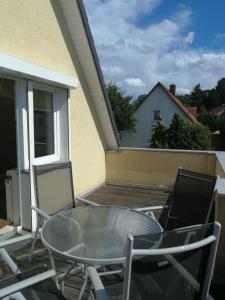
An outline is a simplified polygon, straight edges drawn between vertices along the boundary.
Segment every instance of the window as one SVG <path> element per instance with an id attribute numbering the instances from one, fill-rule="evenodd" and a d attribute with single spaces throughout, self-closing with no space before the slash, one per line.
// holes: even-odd
<path id="1" fill-rule="evenodd" d="M 59 161 L 67 161 L 69 158 L 69 134 L 68 111 L 68 97 L 67 90 L 61 88 L 48 86 L 30 81 L 28 83 L 29 130 L 29 145 L 30 157 L 26 156 L 25 165 L 29 167 L 29 159 L 36 165 L 52 163 Z"/>
<path id="2" fill-rule="evenodd" d="M 34 120 L 34 150 L 35 158 L 45 156 L 51 155 L 55 153 L 54 138 L 54 104 L 53 100 L 54 100 L 52 92 L 35 89 L 33 91 L 33 98 Z"/>
<path id="3" fill-rule="evenodd" d="M 156 121 L 160 120 L 160 111 L 158 110 L 156 110 L 152 113 L 154 113 L 154 121 Z"/>

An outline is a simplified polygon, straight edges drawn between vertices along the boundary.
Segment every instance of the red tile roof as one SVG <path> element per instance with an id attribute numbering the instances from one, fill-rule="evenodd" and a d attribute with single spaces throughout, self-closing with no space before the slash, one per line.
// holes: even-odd
<path id="1" fill-rule="evenodd" d="M 224 106 L 216 106 L 218 107 L 214 107 L 211 111 L 211 112 L 216 114 L 219 113 L 223 113 L 224 111 Z"/>
<path id="2" fill-rule="evenodd" d="M 197 117 L 197 107 L 186 107 L 186 108 L 190 114 L 191 113 L 196 119 Z"/>
<path id="3" fill-rule="evenodd" d="M 158 85 L 161 86 L 161 87 L 175 103 L 189 118 L 192 122 L 197 123 L 198 123 L 198 121 L 195 116 L 193 116 L 181 102 L 178 98 L 169 91 L 169 89 L 168 89 L 160 82 L 159 81 L 153 89 L 152 89 L 148 95 L 155 89 Z"/>

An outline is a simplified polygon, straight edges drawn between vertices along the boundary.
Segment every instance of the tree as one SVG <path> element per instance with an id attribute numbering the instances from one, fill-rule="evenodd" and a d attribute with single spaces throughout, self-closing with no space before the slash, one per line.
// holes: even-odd
<path id="1" fill-rule="evenodd" d="M 212 149 L 210 132 L 209 132 L 208 128 L 199 123 L 196 123 L 186 122 L 184 128 L 184 133 L 183 138 L 184 136 L 183 144 L 183 148 L 181 149 L 200 150 L 210 150 Z"/>
<path id="2" fill-rule="evenodd" d="M 225 78 L 221 78 L 217 83 L 216 87 L 214 89 L 210 90 L 209 95 L 210 101 L 209 99 L 208 107 L 211 108 L 221 105 L 225 103 Z"/>
<path id="3" fill-rule="evenodd" d="M 195 85 L 191 93 L 192 94 L 187 94 L 179 96 L 179 98 L 185 106 L 196 106 L 198 107 L 198 111 L 202 109 L 202 108 L 206 108 L 207 111 L 213 108 L 214 107 L 221 105 L 225 103 L 225 78 L 221 78 L 217 83 L 216 87 L 209 90 L 202 90 L 200 84 Z"/>
<path id="4" fill-rule="evenodd" d="M 193 89 L 193 90 L 190 95 L 190 97 L 192 100 L 193 106 L 197 106 L 198 108 L 198 109 L 206 104 L 208 100 L 208 91 L 206 91 L 202 90 L 200 84 L 197 84 Z"/>
<path id="5" fill-rule="evenodd" d="M 223 138 L 225 138 L 225 113 L 224 113 L 218 117 L 217 128 L 217 130 L 221 131 L 220 132 L 220 136 Z"/>
<path id="6" fill-rule="evenodd" d="M 153 148 L 159 148 L 164 149 L 168 148 L 167 139 L 167 129 L 163 124 L 162 119 L 161 119 L 157 121 L 157 125 L 153 130 L 150 142 L 150 147 Z"/>
<path id="7" fill-rule="evenodd" d="M 184 95 L 178 95 L 178 97 L 184 105 L 188 107 L 189 106 L 194 106 L 193 99 L 192 101 L 191 96 L 190 94 L 186 94 Z"/>
<path id="8" fill-rule="evenodd" d="M 211 137 L 208 128 L 199 123 L 192 123 L 188 121 L 186 122 L 182 120 L 180 116 L 175 113 L 170 126 L 171 127 L 166 128 L 160 121 L 155 129 L 154 129 L 151 140 L 150 147 L 155 148 L 168 148 L 172 149 L 201 150 L 211 150 Z"/>
<path id="9" fill-rule="evenodd" d="M 172 120 L 167 132 L 168 138 L 168 144 L 169 148 L 174 149 L 182 149 L 183 143 L 184 128 L 185 124 L 184 120 L 176 113 L 175 113 Z"/>
<path id="10" fill-rule="evenodd" d="M 223 79 L 220 79 L 217 83 L 216 89 L 215 87 L 216 92 L 220 98 L 221 99 L 223 99 L 224 101 L 225 97 L 225 78 L 221 78 Z"/>
<path id="11" fill-rule="evenodd" d="M 124 91 L 114 83 L 111 82 L 106 85 L 114 116 L 117 127 L 119 131 L 123 131 L 125 130 L 129 132 L 135 132 L 135 127 L 136 121 L 133 114 L 134 113 L 134 109 L 132 103 L 133 98 L 130 96 L 125 95 L 125 91 Z"/>
<path id="12" fill-rule="evenodd" d="M 212 132 L 218 130 L 219 119 L 220 118 L 215 115 L 213 115 L 207 112 L 207 110 L 203 107 L 201 107 L 199 111 L 198 120 Z"/>
<path id="13" fill-rule="evenodd" d="M 144 101 L 147 95 L 148 94 L 142 94 L 144 95 L 139 95 L 135 101 L 133 103 L 134 106 L 134 110 L 136 110 Z"/>

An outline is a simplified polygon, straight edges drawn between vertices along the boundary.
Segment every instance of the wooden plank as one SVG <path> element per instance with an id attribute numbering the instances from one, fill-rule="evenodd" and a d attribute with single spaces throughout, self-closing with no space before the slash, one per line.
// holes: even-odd
<path id="1" fill-rule="evenodd" d="M 105 205 L 115 205 L 129 207 L 133 208 L 136 207 L 141 207 L 155 205 L 163 205 L 168 197 L 168 193 L 161 191 L 156 191 L 143 188 L 144 189 L 138 188 L 117 186 L 107 185 L 88 196 L 88 200 L 94 201 L 100 204 Z"/>

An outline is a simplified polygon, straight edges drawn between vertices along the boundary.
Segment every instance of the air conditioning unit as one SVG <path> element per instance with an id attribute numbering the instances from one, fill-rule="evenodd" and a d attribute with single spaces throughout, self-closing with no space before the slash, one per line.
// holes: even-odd
<path id="1" fill-rule="evenodd" d="M 9 169 L 11 170 L 7 170 L 6 175 L 5 185 L 6 189 L 6 199 L 7 215 L 7 219 L 9 219 L 15 225 L 19 225 L 20 223 L 20 206 L 19 187 L 19 178 L 17 169 Z"/>

